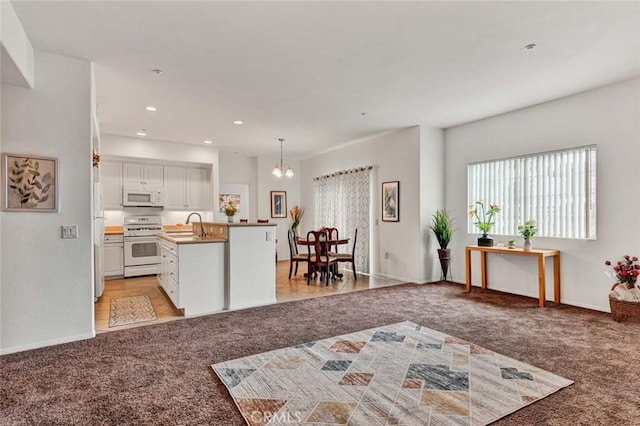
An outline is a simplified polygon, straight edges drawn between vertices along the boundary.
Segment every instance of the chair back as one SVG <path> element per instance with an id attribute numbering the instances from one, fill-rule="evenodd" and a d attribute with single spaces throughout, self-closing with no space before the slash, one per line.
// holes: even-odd
<path id="1" fill-rule="evenodd" d="M 339 238 L 339 233 L 337 228 L 324 228 L 327 234 L 328 239 L 330 240 L 337 241 Z M 333 247 L 336 252 L 338 251 L 338 245 L 337 243 L 333 245 L 329 244 L 329 250 Z"/>
<path id="2" fill-rule="evenodd" d="M 257 223 L 269 223 L 269 219 L 259 219 L 258 218 Z"/>
<path id="3" fill-rule="evenodd" d="M 292 257 L 297 254 L 298 254 L 298 250 L 297 245 L 295 238 L 295 234 L 293 230 L 289 228 L 288 233 L 288 239 L 291 257 Z"/>
<path id="4" fill-rule="evenodd" d="M 317 265 L 322 265 L 321 256 L 325 255 L 326 257 L 328 250 L 328 244 L 327 235 L 325 231 L 309 231 L 307 234 L 307 241 L 312 241 L 315 243 L 307 245 L 308 255 L 309 262 L 315 263 Z M 312 253 L 312 246 L 314 250 Z"/>
<path id="5" fill-rule="evenodd" d="M 352 257 L 355 261 L 355 254 L 357 238 L 358 233 L 358 229 L 356 228 L 355 230 L 353 243 L 352 250 Z"/>

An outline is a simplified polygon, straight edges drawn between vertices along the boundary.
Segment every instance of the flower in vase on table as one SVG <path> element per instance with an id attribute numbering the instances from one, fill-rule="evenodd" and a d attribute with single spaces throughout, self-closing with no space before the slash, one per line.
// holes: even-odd
<path id="1" fill-rule="evenodd" d="M 474 218 L 474 223 L 483 234 L 490 232 L 495 222 L 495 215 L 501 211 L 499 204 L 489 204 L 489 208 L 485 208 L 483 200 L 479 200 L 474 203 L 469 205 L 469 211 L 468 213 L 470 218 Z"/>
<path id="2" fill-rule="evenodd" d="M 235 201 L 230 201 L 225 205 L 224 210 L 226 216 L 230 217 L 234 216 L 237 212 L 238 210 Z"/>
<path id="3" fill-rule="evenodd" d="M 297 235 L 297 229 L 304 214 L 304 209 L 299 207 L 297 204 L 293 209 L 290 210 L 290 216 L 292 220 L 291 228 Z"/>

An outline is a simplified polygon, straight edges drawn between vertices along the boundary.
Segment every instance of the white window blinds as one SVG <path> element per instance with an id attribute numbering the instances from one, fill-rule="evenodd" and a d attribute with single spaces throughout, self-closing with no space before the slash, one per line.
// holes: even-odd
<path id="1" fill-rule="evenodd" d="M 478 200 L 499 204 L 502 210 L 497 216 L 491 235 L 516 235 L 518 225 L 528 220 L 535 220 L 538 228 L 537 236 L 582 239 L 596 239 L 596 146 L 588 146 L 558 151 L 548 152 L 479 163 L 473 163 L 468 165 L 468 195 L 470 204 Z M 467 231 L 474 234 L 479 232 L 470 218 Z"/>

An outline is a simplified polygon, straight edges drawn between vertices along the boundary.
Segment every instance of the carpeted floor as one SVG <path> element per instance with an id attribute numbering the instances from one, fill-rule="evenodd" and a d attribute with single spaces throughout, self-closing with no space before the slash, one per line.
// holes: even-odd
<path id="1" fill-rule="evenodd" d="M 227 391 L 209 366 L 222 361 L 355 331 L 409 320 L 477 344 L 575 381 L 575 384 L 498 421 L 496 425 L 640 425 L 638 367 L 640 363 L 640 324 L 616 323 L 606 314 L 565 306 L 539 309 L 536 300 L 481 290 L 466 295 L 460 285 L 442 283 L 419 286 L 411 284 L 293 302 L 102 334 L 94 339 L 0 357 L 0 425 L 36 424 L 41 425 L 243 425 L 243 421 Z"/>

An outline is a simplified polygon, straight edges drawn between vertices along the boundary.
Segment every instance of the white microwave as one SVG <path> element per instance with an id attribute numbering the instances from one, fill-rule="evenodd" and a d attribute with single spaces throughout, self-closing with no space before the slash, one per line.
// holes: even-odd
<path id="1" fill-rule="evenodd" d="M 143 189 L 137 188 L 125 188 L 123 190 L 123 205 L 131 207 L 164 207 L 164 193 L 162 188 L 147 188 Z"/>

